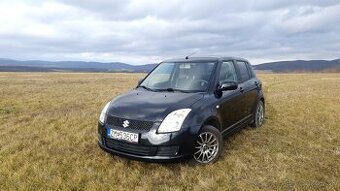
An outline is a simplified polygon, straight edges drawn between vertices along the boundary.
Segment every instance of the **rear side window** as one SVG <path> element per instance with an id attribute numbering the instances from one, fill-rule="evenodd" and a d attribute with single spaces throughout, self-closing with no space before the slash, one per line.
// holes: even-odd
<path id="1" fill-rule="evenodd" d="M 250 69 L 251 77 L 256 77 L 255 70 L 254 72 L 254 67 L 252 67 L 249 63 L 248 66 L 249 71 Z"/>
<path id="2" fill-rule="evenodd" d="M 246 81 L 250 79 L 250 72 L 248 70 L 247 63 L 241 61 L 237 61 L 237 65 L 239 69 L 240 77 L 240 79 L 241 77 L 240 82 L 242 82 Z"/>

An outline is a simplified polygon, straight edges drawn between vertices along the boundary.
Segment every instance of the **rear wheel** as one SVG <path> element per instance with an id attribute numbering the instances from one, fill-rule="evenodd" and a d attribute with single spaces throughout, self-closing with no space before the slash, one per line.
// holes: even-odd
<path id="1" fill-rule="evenodd" d="M 205 125 L 201 130 L 197 138 L 195 143 L 195 147 L 194 151 L 193 158 L 195 162 L 204 164 L 211 163 L 215 162 L 221 154 L 223 145 L 223 139 L 221 133 L 214 127 L 209 125 Z"/>
<path id="2" fill-rule="evenodd" d="M 253 116 L 253 123 L 250 124 L 250 126 L 255 128 L 260 127 L 263 123 L 264 122 L 265 110 L 264 104 L 262 100 L 261 99 L 258 103 Z"/>

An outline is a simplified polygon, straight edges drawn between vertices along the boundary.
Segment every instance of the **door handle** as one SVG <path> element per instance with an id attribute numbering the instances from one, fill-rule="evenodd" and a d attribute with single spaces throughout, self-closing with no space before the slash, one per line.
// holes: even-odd
<path id="1" fill-rule="evenodd" d="M 239 91 L 242 93 L 244 92 L 243 86 L 242 88 L 241 86 Z"/>

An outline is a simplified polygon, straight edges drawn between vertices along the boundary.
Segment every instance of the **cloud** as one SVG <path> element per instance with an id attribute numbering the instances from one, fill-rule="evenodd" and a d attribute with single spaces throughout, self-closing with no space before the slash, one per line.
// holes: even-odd
<path id="1" fill-rule="evenodd" d="M 158 62 L 165 58 L 180 57 L 199 49 L 199 55 L 211 55 L 238 56 L 247 58 L 256 64 L 265 61 L 300 59 L 326 59 L 339 58 L 340 42 L 340 1 L 323 1 L 303 0 L 299 1 L 285 0 L 271 1 L 267 0 L 251 1 L 240 0 L 236 2 L 219 0 L 205 1 L 191 0 L 183 1 L 175 0 L 171 1 L 139 0 L 124 1 L 98 0 L 51 1 L 47 0 L 25 1 L 0 1 L 0 57 L 20 59 L 71 60 L 104 61 L 120 61 L 135 64 Z"/>

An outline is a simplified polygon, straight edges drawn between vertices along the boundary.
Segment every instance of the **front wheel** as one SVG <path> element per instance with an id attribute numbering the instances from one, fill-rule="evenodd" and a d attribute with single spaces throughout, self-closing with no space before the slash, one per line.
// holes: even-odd
<path id="1" fill-rule="evenodd" d="M 253 116 L 253 123 L 250 124 L 250 126 L 255 128 L 260 127 L 263 123 L 264 122 L 265 110 L 264 103 L 261 99 L 258 103 Z"/>
<path id="2" fill-rule="evenodd" d="M 196 140 L 193 158 L 195 162 L 203 164 L 212 163 L 216 161 L 221 154 L 223 145 L 223 139 L 221 133 L 214 127 L 209 125 L 205 125 L 201 130 Z"/>

